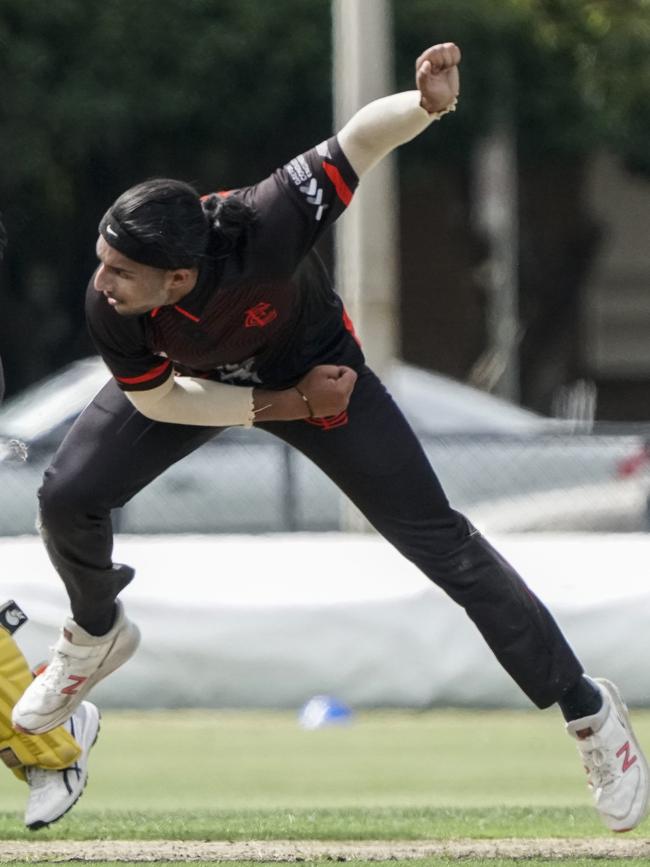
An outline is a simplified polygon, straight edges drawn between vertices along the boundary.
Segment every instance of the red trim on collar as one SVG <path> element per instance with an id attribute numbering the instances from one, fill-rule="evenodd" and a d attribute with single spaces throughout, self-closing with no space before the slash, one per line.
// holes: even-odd
<path id="1" fill-rule="evenodd" d="M 201 319 L 178 305 L 173 305 L 173 309 L 182 315 L 191 320 L 198 323 Z M 150 317 L 155 318 L 159 313 L 162 307 L 156 307 L 150 311 Z"/>
<path id="2" fill-rule="evenodd" d="M 175 310 L 189 319 L 195 322 L 200 322 L 199 317 L 192 314 L 178 305 L 174 305 Z"/>

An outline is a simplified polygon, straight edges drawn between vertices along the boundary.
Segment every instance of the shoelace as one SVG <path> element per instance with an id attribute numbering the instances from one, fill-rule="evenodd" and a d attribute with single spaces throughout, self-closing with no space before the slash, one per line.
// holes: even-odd
<path id="1" fill-rule="evenodd" d="M 26 774 L 30 790 L 30 798 L 40 798 L 50 787 L 52 780 L 53 771 L 44 769 L 36 766 L 26 767 Z M 55 772 L 61 774 L 65 777 L 66 773 L 74 773 L 78 781 L 81 776 L 81 768 L 77 762 L 73 766 Z M 71 792 L 70 783 L 66 778 L 65 783 L 68 792 Z"/>
<path id="2" fill-rule="evenodd" d="M 583 756 L 591 784 L 596 788 L 604 788 L 611 783 L 615 781 L 617 777 L 616 770 L 616 761 L 613 752 L 599 748 L 583 751 Z"/>
<path id="3" fill-rule="evenodd" d="M 49 648 L 53 653 L 52 658 L 41 676 L 43 685 L 56 688 L 60 679 L 66 680 L 68 661 L 72 658 L 54 646 Z"/>
<path id="4" fill-rule="evenodd" d="M 50 780 L 49 774 L 52 773 L 39 767 L 34 766 L 26 769 L 26 773 L 30 790 L 30 796 L 34 796 L 38 797 L 41 789 L 45 789 L 48 785 Z"/>

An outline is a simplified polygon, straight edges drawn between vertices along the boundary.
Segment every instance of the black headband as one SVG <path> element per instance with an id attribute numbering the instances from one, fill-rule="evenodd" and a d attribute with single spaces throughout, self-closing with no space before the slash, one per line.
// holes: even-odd
<path id="1" fill-rule="evenodd" d="M 190 268 L 195 266 L 196 262 L 186 257 L 175 257 L 168 250 L 164 249 L 162 242 L 145 243 L 129 232 L 112 213 L 110 208 L 99 223 L 99 232 L 107 244 L 133 261 L 156 268 L 167 270 L 174 270 L 180 268 Z"/>

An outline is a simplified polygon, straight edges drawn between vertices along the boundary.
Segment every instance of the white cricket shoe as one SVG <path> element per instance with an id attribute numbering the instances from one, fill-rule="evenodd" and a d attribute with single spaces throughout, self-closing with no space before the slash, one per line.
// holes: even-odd
<path id="1" fill-rule="evenodd" d="M 100 715 L 96 706 L 89 702 L 84 702 L 64 725 L 82 749 L 81 755 L 75 764 L 63 770 L 48 770 L 37 767 L 27 767 L 25 770 L 30 791 L 25 813 L 25 824 L 31 831 L 45 827 L 59 819 L 73 807 L 83 793 L 87 781 L 88 773 L 87 769 L 90 749 L 96 742 L 99 730 Z"/>
<path id="2" fill-rule="evenodd" d="M 603 822 L 610 830 L 621 832 L 635 828 L 646 815 L 648 807 L 649 781 L 648 765 L 631 727 L 628 710 L 614 684 L 604 679 L 593 679 L 603 695 L 603 706 L 596 714 L 566 723 L 566 729 L 575 740 L 583 761 L 596 808 Z"/>
<path id="3" fill-rule="evenodd" d="M 54 646 L 52 659 L 44 671 L 36 677 L 13 708 L 12 722 L 15 730 L 29 734 L 40 734 L 51 730 L 68 720 L 92 687 L 128 660 L 136 650 L 140 639 L 139 629 L 125 615 L 122 603 L 118 601 L 114 625 L 109 632 L 102 636 L 92 636 L 70 618 L 66 620 L 60 637 Z"/>

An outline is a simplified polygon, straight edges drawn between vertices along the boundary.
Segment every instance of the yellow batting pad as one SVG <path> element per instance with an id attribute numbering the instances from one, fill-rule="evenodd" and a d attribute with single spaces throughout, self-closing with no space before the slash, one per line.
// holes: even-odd
<path id="1" fill-rule="evenodd" d="M 38 766 L 46 769 L 57 770 L 65 768 L 73 764 L 81 754 L 81 749 L 75 740 L 66 729 L 60 727 L 41 735 L 27 735 L 15 732 L 11 725 L 11 715 L 13 707 L 32 681 L 32 675 L 25 658 L 10 634 L 3 625 L 0 616 L 0 759 L 15 772 L 19 778 L 25 779 L 21 768 L 25 766 Z"/>

